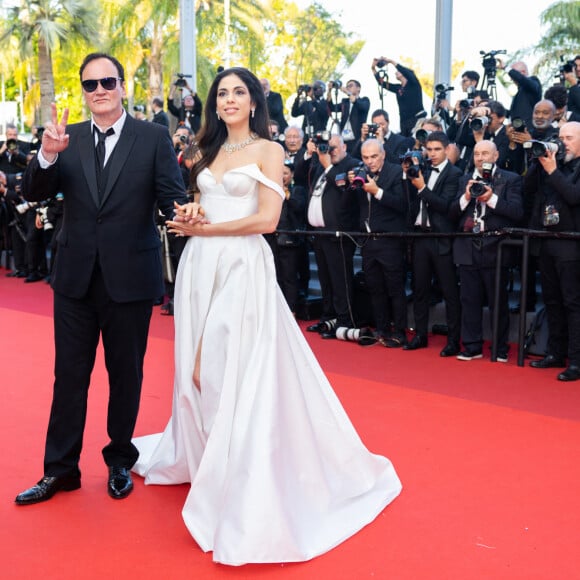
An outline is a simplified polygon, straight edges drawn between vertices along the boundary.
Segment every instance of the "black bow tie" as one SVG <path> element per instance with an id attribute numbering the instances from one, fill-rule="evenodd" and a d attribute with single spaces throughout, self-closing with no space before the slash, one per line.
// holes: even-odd
<path id="1" fill-rule="evenodd" d="M 436 167 L 432 167 L 431 170 L 432 171 L 438 173 L 440 172 L 440 169 Z"/>

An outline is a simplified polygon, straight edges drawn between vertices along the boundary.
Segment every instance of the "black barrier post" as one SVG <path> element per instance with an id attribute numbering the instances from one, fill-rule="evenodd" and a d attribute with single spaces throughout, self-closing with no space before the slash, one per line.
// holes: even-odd
<path id="1" fill-rule="evenodd" d="M 500 290 L 503 247 L 507 245 L 522 247 L 520 291 L 520 306 L 518 332 L 518 357 L 517 362 L 518 366 L 524 366 L 524 353 L 526 326 L 526 306 L 528 277 L 529 239 L 529 235 L 524 234 L 522 239 L 504 239 L 499 242 L 497 255 L 496 266 L 494 296 L 495 294 L 494 302 L 495 306 L 493 314 L 492 327 L 492 338 L 491 361 L 497 362 L 499 315 L 499 310 L 498 306 Z"/>

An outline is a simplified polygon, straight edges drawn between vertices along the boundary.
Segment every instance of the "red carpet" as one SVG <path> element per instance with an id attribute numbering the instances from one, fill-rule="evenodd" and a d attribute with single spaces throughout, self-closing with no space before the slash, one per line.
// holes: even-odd
<path id="1" fill-rule="evenodd" d="M 50 289 L 44 283 L 30 284 L 6 278 L 0 269 L 0 375 L 2 395 L 0 448 L 6 464 L 0 484 L 0 536 L 2 577 L 10 579 L 182 578 L 395 579 L 567 579 L 580 577 L 577 541 L 580 524 L 580 383 L 559 383 L 555 372 L 516 367 L 514 348 L 509 364 L 491 363 L 488 359 L 466 362 L 439 358 L 443 337 L 433 337 L 428 349 L 408 352 L 329 341 L 307 334 L 311 344 L 365 443 L 371 450 L 391 457 L 404 485 L 403 493 L 370 526 L 331 552 L 307 563 L 229 568 L 212 563 L 211 555 L 202 553 L 184 527 L 180 513 L 188 487 L 145 487 L 138 477 L 135 492 L 126 501 L 112 501 L 105 492 L 105 469 L 99 451 L 105 443 L 106 376 L 100 356 L 93 377 L 82 461 L 83 485 L 80 491 L 61 493 L 47 503 L 19 508 L 12 502 L 16 494 L 41 477 L 44 437 L 51 395 L 53 355 Z M 173 318 L 163 316 L 155 309 L 145 370 L 145 383 L 137 435 L 163 429 L 171 410 Z"/>

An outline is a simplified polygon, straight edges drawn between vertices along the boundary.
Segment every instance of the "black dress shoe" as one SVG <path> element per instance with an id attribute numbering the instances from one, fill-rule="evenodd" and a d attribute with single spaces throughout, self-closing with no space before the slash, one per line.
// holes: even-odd
<path id="1" fill-rule="evenodd" d="M 458 343 L 452 342 L 451 341 L 446 344 L 446 346 L 441 350 L 440 355 L 442 357 L 448 357 L 455 356 L 460 353 L 460 349 Z"/>
<path id="2" fill-rule="evenodd" d="M 59 491 L 71 491 L 81 488 L 80 476 L 74 476 L 45 476 L 35 485 L 19 494 L 15 500 L 16 504 L 21 505 L 27 505 L 41 502 L 49 500 Z"/>
<path id="3" fill-rule="evenodd" d="M 323 322 L 318 322 L 318 323 L 308 326 L 306 330 L 309 332 L 316 332 L 320 333 L 325 331 L 326 329 L 327 331 L 327 325 Z"/>
<path id="4" fill-rule="evenodd" d="M 34 272 L 30 274 L 25 278 L 25 283 L 31 283 L 40 281 L 44 279 L 44 278 L 41 274 L 37 272 Z"/>
<path id="5" fill-rule="evenodd" d="M 550 354 L 546 356 L 542 359 L 530 362 L 530 366 L 534 368 L 539 368 L 543 369 L 548 368 L 565 368 L 566 366 L 565 360 Z"/>
<path id="6" fill-rule="evenodd" d="M 580 366 L 574 365 L 570 365 L 567 369 L 558 375 L 557 379 L 560 381 L 575 381 L 580 379 Z"/>
<path id="7" fill-rule="evenodd" d="M 416 335 L 409 343 L 405 344 L 402 348 L 404 350 L 414 350 L 422 348 L 426 348 L 428 345 L 428 341 L 426 336 Z"/>
<path id="8" fill-rule="evenodd" d="M 383 340 L 385 341 L 380 343 L 389 348 L 397 348 L 404 347 L 407 343 L 406 337 L 394 335 Z"/>
<path id="9" fill-rule="evenodd" d="M 334 331 L 328 331 L 324 332 L 321 332 L 320 334 L 321 338 L 326 339 L 336 339 L 336 332 Z"/>
<path id="10" fill-rule="evenodd" d="M 109 466 L 108 492 L 109 496 L 115 499 L 122 499 L 128 496 L 133 491 L 133 483 L 130 472 L 127 468 L 123 467 Z"/>

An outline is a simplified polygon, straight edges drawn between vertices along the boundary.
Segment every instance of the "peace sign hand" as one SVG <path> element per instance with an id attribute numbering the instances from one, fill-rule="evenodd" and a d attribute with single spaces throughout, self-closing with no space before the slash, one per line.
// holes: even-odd
<path id="1" fill-rule="evenodd" d="M 42 139 L 42 144 L 41 149 L 43 157 L 50 163 L 54 162 L 58 154 L 66 149 L 69 144 L 69 136 L 66 132 L 66 128 L 69 112 L 68 108 L 64 109 L 60 122 L 58 120 L 58 116 L 56 104 L 51 103 L 51 122 L 46 124 Z"/>

